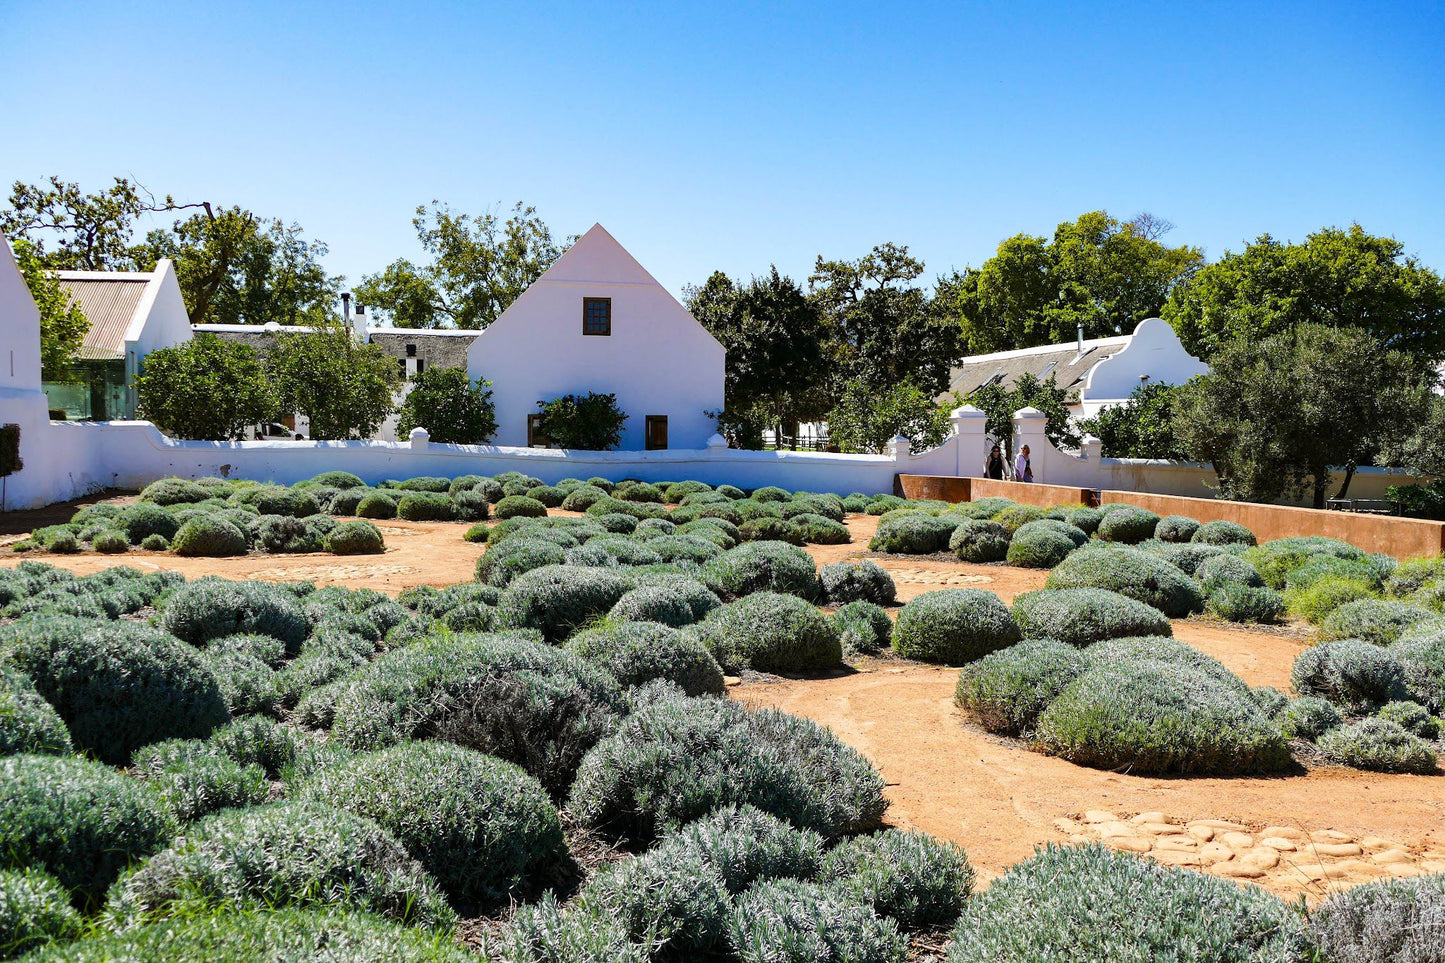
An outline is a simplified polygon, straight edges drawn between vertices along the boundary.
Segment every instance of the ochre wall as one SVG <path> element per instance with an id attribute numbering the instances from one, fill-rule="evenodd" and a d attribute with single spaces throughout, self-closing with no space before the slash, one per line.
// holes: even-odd
<path id="1" fill-rule="evenodd" d="M 1072 487 L 996 480 L 974 477 L 957 477 L 900 474 L 896 476 L 895 493 L 910 499 L 933 499 L 954 502 L 977 500 L 986 497 L 1006 497 L 1018 503 L 1049 507 L 1060 505 L 1074 506 L 1085 503 L 1086 490 Z"/>

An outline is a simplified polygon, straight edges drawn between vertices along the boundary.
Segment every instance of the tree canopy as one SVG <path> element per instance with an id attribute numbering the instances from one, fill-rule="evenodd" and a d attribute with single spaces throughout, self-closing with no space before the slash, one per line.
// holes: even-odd
<path id="1" fill-rule="evenodd" d="M 1077 449 L 1080 439 L 1070 420 L 1067 390 L 1058 386 L 1052 373 L 1046 381 L 1026 372 L 1017 377 L 1010 386 L 989 382 L 960 400 L 962 404 L 970 404 L 985 413 L 985 432 L 992 439 L 1002 445 L 1008 462 L 1013 460 L 1014 414 L 1030 406 L 1046 415 L 1045 436 L 1059 449 Z"/>
<path id="2" fill-rule="evenodd" d="M 1079 429 L 1100 439 L 1103 457 L 1186 460 L 1189 456 L 1174 432 L 1174 397 L 1178 386 L 1147 382 L 1136 387 L 1123 404 L 1106 407 L 1091 418 L 1080 420 Z"/>
<path id="3" fill-rule="evenodd" d="M 43 380 L 53 382 L 68 382 L 74 375 L 72 362 L 91 324 L 78 306 L 68 300 L 54 274 L 45 268 L 33 244 L 23 239 L 14 241 L 14 254 L 21 274 L 39 310 L 40 318 L 41 374 Z"/>
<path id="4" fill-rule="evenodd" d="M 312 438 L 323 440 L 365 439 L 375 433 L 393 409 L 392 395 L 397 381 L 395 361 L 377 345 L 358 343 L 347 328 L 335 320 L 318 325 L 311 333 L 280 333 L 268 360 L 268 368 L 275 381 L 282 409 L 307 416 Z"/>
<path id="5" fill-rule="evenodd" d="M 143 371 L 136 379 L 138 414 L 175 438 L 201 440 L 245 440 L 251 427 L 272 421 L 279 414 L 279 399 L 273 380 L 253 347 L 220 339 L 213 334 L 201 333 L 185 343 L 152 351 L 146 358 Z"/>
<path id="6" fill-rule="evenodd" d="M 941 444 L 950 430 L 949 410 L 936 402 L 933 396 L 906 380 L 880 393 L 862 382 L 855 381 L 846 385 L 837 406 L 827 415 L 830 444 L 843 452 L 883 453 L 892 439 L 900 435 L 909 440 L 913 451 L 929 450 Z"/>
<path id="7" fill-rule="evenodd" d="M 451 327 L 485 329 L 562 254 L 548 227 L 532 207 L 518 202 L 505 219 L 491 210 L 475 216 L 452 211 L 451 207 L 434 200 L 429 207 L 419 205 L 412 222 L 423 247 L 432 259 L 420 266 L 406 259 L 398 259 L 379 272 L 364 276 L 354 290 L 358 303 L 381 310 L 395 326 L 424 328 Z"/>
<path id="8" fill-rule="evenodd" d="M 431 441 L 459 444 L 481 444 L 491 440 L 498 427 L 489 382 L 482 380 L 473 382 L 463 367 L 429 368 L 416 375 L 398 411 L 398 437 L 404 437 L 417 427 L 426 428 Z"/>

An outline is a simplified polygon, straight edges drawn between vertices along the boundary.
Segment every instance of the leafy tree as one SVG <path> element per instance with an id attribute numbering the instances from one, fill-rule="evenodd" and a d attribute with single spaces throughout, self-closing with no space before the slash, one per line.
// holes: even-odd
<path id="1" fill-rule="evenodd" d="M 1104 408 L 1094 416 L 1079 423 L 1080 430 L 1101 439 L 1103 455 L 1109 457 L 1186 460 L 1189 456 L 1174 432 L 1173 398 L 1177 386 L 1154 383 L 1145 383 L 1135 388 L 1124 404 Z"/>
<path id="2" fill-rule="evenodd" d="M 781 439 L 785 429 L 822 416 L 830 406 L 823 392 L 827 370 L 824 349 L 825 331 L 817 309 L 793 280 L 780 274 L 774 266 L 766 276 L 753 278 L 747 285 L 739 285 L 722 272 L 715 272 L 701 288 L 690 289 L 685 296 L 688 309 L 727 349 L 725 384 L 726 410 L 719 415 L 720 431 L 725 424 L 735 426 L 730 437 L 735 443 L 755 441 L 760 447 L 762 427 L 772 427 Z"/>
<path id="3" fill-rule="evenodd" d="M 629 416 L 619 409 L 615 394 L 591 392 L 585 395 L 568 395 L 547 401 L 538 401 L 541 417 L 537 430 L 554 444 L 562 448 L 595 451 L 603 451 L 615 448 L 620 442 L 622 427 Z"/>
<path id="4" fill-rule="evenodd" d="M 489 381 L 471 382 L 465 367 L 427 369 L 416 375 L 399 409 L 398 434 L 404 436 L 417 427 L 427 428 L 431 441 L 460 444 L 481 444 L 491 440 L 498 427 Z"/>
<path id="5" fill-rule="evenodd" d="M 1388 349 L 1410 352 L 1435 362 L 1445 360 L 1445 285 L 1439 275 L 1403 254 L 1403 245 L 1392 238 L 1372 236 L 1356 224 L 1347 230 L 1328 227 L 1308 236 L 1302 244 L 1287 244 L 1264 234 L 1238 254 L 1228 253 L 1173 291 L 1162 316 L 1172 324 L 1188 351 L 1209 360 L 1235 338 L 1260 339 L 1307 323 L 1362 330 Z"/>
<path id="6" fill-rule="evenodd" d="M 1141 320 L 1158 315 L 1173 290 L 1202 267 L 1204 257 L 1198 247 L 1170 247 L 1158 241 L 1173 225 L 1146 213 L 1124 223 L 1099 210 L 1058 225 L 1052 238 L 1020 234 L 1001 242 L 995 255 L 978 268 L 969 268 L 942 280 L 939 286 L 940 309 L 961 320 L 964 340 L 970 353 L 981 353 L 1072 341 L 1081 325 L 1086 337 L 1108 336 L 1133 329 Z"/>
<path id="7" fill-rule="evenodd" d="M 1432 397 L 1423 404 L 1424 414 L 1422 420 L 1407 435 L 1386 441 L 1376 459 L 1377 464 L 1388 467 L 1406 468 L 1424 475 L 1445 476 L 1445 398 Z"/>
<path id="8" fill-rule="evenodd" d="M 10 238 L 23 238 L 31 242 L 44 265 L 53 270 L 132 270 L 136 260 L 136 250 L 130 243 L 136 220 L 142 216 L 196 205 L 178 205 L 169 194 L 159 201 L 149 191 L 125 178 L 115 178 L 112 188 L 85 195 L 77 184 L 52 176 L 45 185 L 28 185 L 18 181 L 14 183 L 8 209 L 0 210 L 0 227 Z"/>
<path id="9" fill-rule="evenodd" d="M 1240 337 L 1224 345 L 1213 357 L 1211 373 L 1180 387 L 1175 395 L 1175 433 L 1189 453 L 1214 465 L 1225 498 L 1270 502 L 1309 491 L 1315 507 L 1322 509 L 1335 467 L 1347 471 L 1338 497 L 1345 496 L 1356 465 L 1371 463 L 1379 452 L 1400 444 L 1425 419 L 1434 375 L 1415 358 L 1387 348 L 1363 330 L 1304 324 L 1259 340 Z"/>
<path id="10" fill-rule="evenodd" d="M 55 275 L 43 266 L 38 252 L 32 243 L 23 239 L 14 241 L 13 249 L 20 272 L 39 310 L 42 379 L 51 382 L 67 382 L 75 376 L 71 363 L 91 325 L 77 304 L 71 303 L 63 292 Z"/>
<path id="11" fill-rule="evenodd" d="M 853 381 L 846 386 L 838 405 L 828 414 L 829 442 L 843 452 L 883 453 L 893 437 L 900 435 L 909 439 L 914 451 L 938 447 L 950 431 L 949 410 L 937 404 L 934 397 L 910 382 L 903 382 L 884 391 L 881 395 L 863 381 Z"/>
<path id="12" fill-rule="evenodd" d="M 986 384 L 958 401 L 962 404 L 970 404 L 986 414 L 985 431 L 988 436 L 1003 446 L 1007 462 L 1012 465 L 1014 416 L 1017 411 L 1030 406 L 1046 415 L 1045 434 L 1052 444 L 1061 449 L 1077 449 L 1080 439 L 1070 419 L 1068 391 L 1058 386 L 1053 374 L 1045 381 L 1027 372 L 1017 377 L 1010 388 L 996 383 Z"/>
<path id="13" fill-rule="evenodd" d="M 278 397 L 272 380 L 255 349 L 247 345 L 223 340 L 202 332 L 186 343 L 155 350 L 146 357 L 142 373 L 136 379 L 139 415 L 173 437 L 198 440 L 224 440 L 245 439 L 251 426 L 272 421 L 278 414 Z"/>
<path id="14" fill-rule="evenodd" d="M 433 260 L 422 266 L 401 258 L 378 273 L 364 276 L 354 290 L 359 303 L 381 310 L 396 326 L 426 328 L 445 327 L 486 328 L 562 254 L 546 225 L 531 207 L 518 202 L 504 221 L 495 210 L 475 216 L 453 212 L 448 206 L 434 200 L 430 208 L 419 206 L 412 221 L 420 241 Z"/>
<path id="15" fill-rule="evenodd" d="M 374 344 L 359 344 L 346 327 L 333 319 L 317 325 L 310 333 L 286 333 L 278 335 L 267 362 L 281 398 L 281 409 L 305 415 L 310 421 L 311 437 L 322 440 L 366 438 L 375 433 L 393 408 L 392 396 L 397 380 L 394 360 Z"/>

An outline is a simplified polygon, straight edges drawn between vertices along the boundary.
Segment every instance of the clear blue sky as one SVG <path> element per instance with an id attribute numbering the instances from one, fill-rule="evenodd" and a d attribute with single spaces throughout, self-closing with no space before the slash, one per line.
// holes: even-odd
<path id="1" fill-rule="evenodd" d="M 1265 231 L 1294 240 L 1323 225 L 1357 222 L 1394 237 L 1437 270 L 1445 269 L 1445 25 L 1441 3 L 937 3 L 703 4 L 371 3 L 115 4 L 0 1 L 0 182 L 55 175 L 98 189 L 119 173 L 183 200 L 209 199 L 296 221 L 332 247 L 327 267 L 352 279 L 419 250 L 409 220 L 413 207 L 436 198 L 468 211 L 524 199 L 562 236 L 601 222 L 674 292 L 720 268 L 744 276 L 775 264 L 802 280 L 817 256 L 856 257 L 883 240 L 907 244 L 933 274 L 984 261 L 1002 239 L 1018 232 L 1043 233 L 1086 210 L 1153 211 L 1178 225 L 1170 240 L 1200 244 L 1212 258 Z"/>

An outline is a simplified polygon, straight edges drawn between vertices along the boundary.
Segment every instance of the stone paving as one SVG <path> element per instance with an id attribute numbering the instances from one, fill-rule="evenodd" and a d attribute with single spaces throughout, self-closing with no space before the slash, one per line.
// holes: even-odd
<path id="1" fill-rule="evenodd" d="M 1378 836 L 1356 837 L 1330 829 L 1308 830 L 1290 826 L 1250 826 L 1225 820 L 1207 819 L 1184 820 L 1155 811 L 1124 817 L 1110 812 L 1094 810 L 1054 820 L 1055 827 L 1072 842 L 1101 842 L 1117 850 L 1142 854 L 1170 865 L 1195 869 L 1223 877 L 1258 884 L 1282 896 L 1301 895 L 1317 899 L 1336 889 L 1382 878 L 1445 872 L 1445 852 L 1416 848 Z"/>

